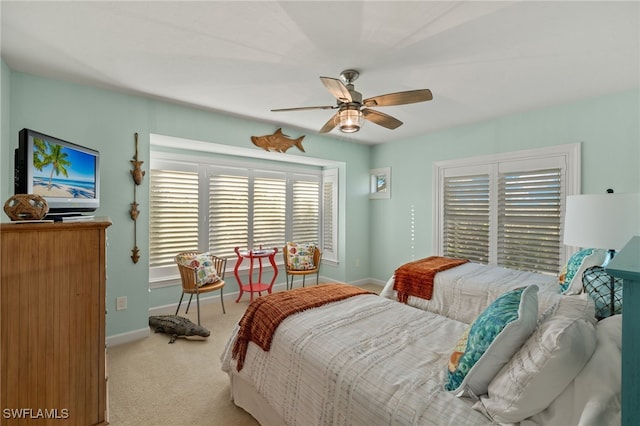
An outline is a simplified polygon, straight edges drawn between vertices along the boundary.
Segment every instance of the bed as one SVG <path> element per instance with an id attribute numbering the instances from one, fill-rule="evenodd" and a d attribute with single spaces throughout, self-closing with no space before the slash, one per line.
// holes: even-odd
<path id="1" fill-rule="evenodd" d="M 539 298 L 542 306 L 546 306 L 552 303 L 556 295 L 560 293 L 560 288 L 557 277 L 546 274 L 508 269 L 503 267 L 486 265 L 468 262 L 436 273 L 433 279 L 433 290 L 430 299 L 410 295 L 406 303 L 411 306 L 436 313 L 462 322 L 469 323 L 495 299 L 506 291 L 524 285 L 536 284 L 539 288 Z M 395 278 L 395 273 L 387 282 L 380 293 L 381 296 L 394 300 L 398 300 L 397 292 L 394 288 Z"/>
<path id="2" fill-rule="evenodd" d="M 222 368 L 229 376 L 233 401 L 252 415 L 263 425 L 418 425 L 563 424 L 606 425 L 620 423 L 620 315 L 598 322 L 593 317 L 594 308 L 587 298 L 550 295 L 548 305 L 541 313 L 536 301 L 532 332 L 490 379 L 486 393 L 475 395 L 446 390 L 452 349 L 471 326 L 467 323 L 373 294 L 359 294 L 304 309 L 282 319 L 273 332 L 268 350 L 249 340 L 239 369 L 236 343 L 246 327 L 245 316 L 233 332 L 221 357 Z M 351 286 L 336 284 L 289 290 L 286 297 L 295 299 L 300 292 L 332 293 L 336 286 Z M 251 320 L 258 325 L 271 322 L 274 316 L 267 314 L 262 317 L 256 314 Z M 526 286 L 506 293 L 517 291 L 531 293 L 536 286 Z M 281 297 L 276 293 L 263 298 Z"/>

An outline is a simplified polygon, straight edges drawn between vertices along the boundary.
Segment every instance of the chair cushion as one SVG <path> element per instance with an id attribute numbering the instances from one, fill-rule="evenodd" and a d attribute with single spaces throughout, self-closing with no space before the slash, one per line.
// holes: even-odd
<path id="1" fill-rule="evenodd" d="M 477 397 L 486 393 L 489 384 L 498 372 L 512 357 L 535 330 L 537 322 L 538 307 L 537 286 L 531 285 L 508 291 L 499 297 L 481 313 L 467 329 L 456 345 L 450 357 L 448 369 L 448 381 L 445 385 L 446 390 L 455 392 L 457 396 Z"/>
<path id="2" fill-rule="evenodd" d="M 302 271 L 307 270 L 313 270 L 316 266 L 313 258 L 316 247 L 316 243 L 303 243 L 287 242 L 286 247 L 288 258 L 287 268 L 290 270 L 298 270 Z"/>
<path id="3" fill-rule="evenodd" d="M 179 257 L 178 261 L 185 266 L 195 269 L 196 275 L 196 284 L 199 288 L 204 285 L 216 282 L 220 280 L 220 278 L 211 258 L 212 254 L 207 252 L 208 253 L 202 253 L 195 256 L 183 256 Z"/>

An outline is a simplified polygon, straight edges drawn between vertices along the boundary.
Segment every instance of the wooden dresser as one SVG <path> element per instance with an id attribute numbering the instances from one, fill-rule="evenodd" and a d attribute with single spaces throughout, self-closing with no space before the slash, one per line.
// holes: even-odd
<path id="1" fill-rule="evenodd" d="M 105 343 L 106 229 L 111 223 L 107 218 L 88 222 L 0 224 L 0 335 L 1 339 L 0 358 L 0 424 L 104 425 L 108 423 Z"/>
<path id="2" fill-rule="evenodd" d="M 622 328 L 622 372 L 621 403 L 622 407 L 621 426 L 636 426 L 640 424 L 640 406 L 637 401 L 640 393 L 640 372 L 638 368 L 640 361 L 640 236 L 633 236 L 621 251 L 613 259 L 606 268 L 607 272 L 612 276 L 623 279 L 623 305 Z"/>

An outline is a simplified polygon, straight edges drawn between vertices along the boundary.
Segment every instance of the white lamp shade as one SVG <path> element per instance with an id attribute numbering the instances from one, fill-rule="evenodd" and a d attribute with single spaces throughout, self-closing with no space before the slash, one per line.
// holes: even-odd
<path id="1" fill-rule="evenodd" d="M 640 194 L 634 193 L 613 193 L 609 194 L 578 195 L 567 196 L 566 203 L 564 234 L 564 244 L 577 247 L 620 250 L 635 235 L 640 235 Z"/>

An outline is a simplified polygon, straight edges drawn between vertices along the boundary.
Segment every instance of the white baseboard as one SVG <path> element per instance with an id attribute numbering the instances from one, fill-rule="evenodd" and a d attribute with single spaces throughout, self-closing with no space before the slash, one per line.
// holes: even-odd
<path id="1" fill-rule="evenodd" d="M 178 304 L 177 300 L 175 303 L 149 308 L 149 315 L 161 315 L 174 314 Z M 220 296 L 219 292 L 212 292 L 200 297 L 200 304 L 203 305 L 214 303 L 220 303 Z M 230 301 L 235 302 L 239 294 L 239 289 L 231 292 L 223 291 L 223 298 L 225 303 Z M 275 291 L 285 290 L 286 282 L 281 283 L 275 283 L 273 287 L 274 292 Z M 181 313 L 185 309 L 189 300 L 189 295 L 186 293 L 182 302 Z M 243 295 L 243 300 L 248 300 L 249 295 Z M 194 297 L 192 304 L 196 303 Z"/>
<path id="2" fill-rule="evenodd" d="M 141 329 L 119 334 L 114 335 L 106 337 L 106 343 L 107 347 L 115 346 L 143 339 L 150 335 L 150 330 L 147 326 L 146 328 Z"/>
<path id="3" fill-rule="evenodd" d="M 149 315 L 161 315 L 174 314 L 178 304 L 176 301 L 175 303 L 149 308 Z M 361 286 L 367 284 L 374 284 L 382 287 L 387 283 L 384 281 L 367 278 L 349 283 L 350 285 Z M 200 304 L 204 305 L 212 303 L 219 303 L 220 298 L 219 293 L 214 292 L 200 298 Z M 224 291 L 223 296 L 225 303 L 229 301 L 235 302 L 239 294 L 239 290 L 228 292 Z M 286 282 L 274 283 L 273 291 L 280 291 L 286 289 Z M 336 282 L 338 281 L 320 275 L 319 279 L 319 283 Z M 294 280 L 293 288 L 302 287 L 302 279 Z M 315 278 L 311 278 L 305 281 L 305 285 L 315 285 Z M 182 306 L 185 310 L 188 302 L 188 295 L 185 295 Z M 243 295 L 243 300 L 248 299 L 249 295 Z"/>
<path id="4" fill-rule="evenodd" d="M 108 336 L 106 340 L 108 346 L 115 346 L 146 338 L 150 335 L 149 327 L 119 334 Z M 149 316 L 174 314 L 178 304 L 177 302 L 170 304 L 149 308 L 148 313 Z M 219 293 L 215 292 L 200 298 L 200 304 L 203 305 L 214 303 L 220 303 L 220 298 Z M 348 283 L 355 286 L 361 286 L 367 284 L 372 284 L 384 286 L 386 282 L 369 278 L 355 281 Z M 234 303 L 238 296 L 239 290 L 223 293 L 224 303 Z M 278 291 L 286 289 L 286 282 L 274 283 L 273 290 Z M 336 281 L 320 275 L 319 283 L 328 282 L 337 282 Z M 183 312 L 188 302 L 188 295 L 185 295 L 182 305 L 181 313 Z M 294 280 L 294 288 L 302 287 L 302 279 Z M 315 277 L 305 281 L 305 285 L 315 285 Z M 243 300 L 248 300 L 248 295 L 243 295 Z"/>
<path id="5" fill-rule="evenodd" d="M 366 278 L 368 279 L 363 279 L 350 282 L 349 284 L 356 286 L 362 286 L 367 284 L 371 284 L 378 285 L 382 287 L 387 283 L 384 281 L 374 279 L 370 278 Z"/>
<path id="6" fill-rule="evenodd" d="M 361 286 L 365 285 L 370 284 L 378 285 L 382 287 L 386 284 L 386 281 L 379 280 L 370 278 L 366 278 L 346 283 L 355 286 Z M 319 276 L 319 283 L 342 283 L 342 282 L 322 276 Z M 309 278 L 305 281 L 307 285 L 315 285 L 315 278 Z M 294 280 L 294 288 L 297 287 L 302 286 L 302 279 L 297 279 L 299 280 Z"/>

